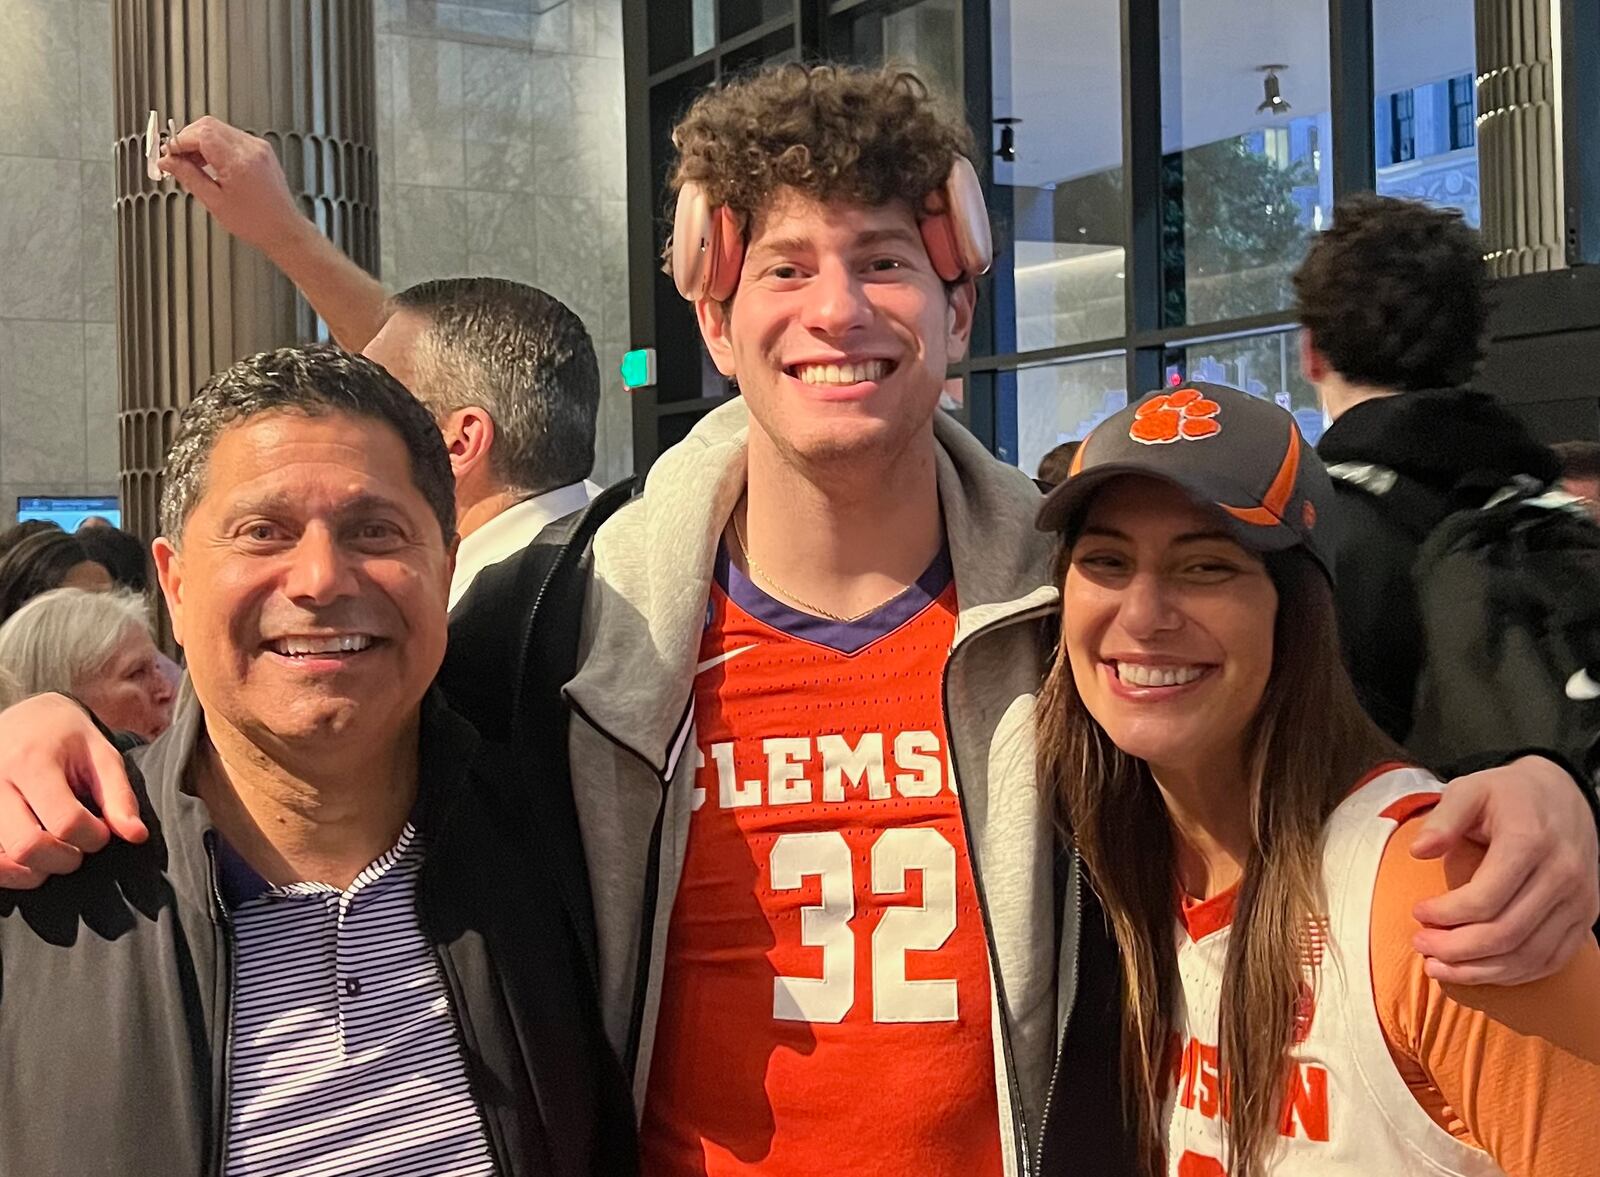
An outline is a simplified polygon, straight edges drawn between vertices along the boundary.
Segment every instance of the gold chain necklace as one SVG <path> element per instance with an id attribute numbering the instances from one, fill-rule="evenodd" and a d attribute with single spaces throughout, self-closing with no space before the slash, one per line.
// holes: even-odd
<path id="1" fill-rule="evenodd" d="M 880 602 L 853 616 L 843 616 L 810 603 L 780 585 L 769 573 L 753 560 L 745 541 L 736 512 L 731 521 L 740 552 L 749 570 L 757 575 L 772 588 L 808 612 L 842 624 L 852 624 L 870 615 L 883 607 L 906 591 L 903 586 Z"/>

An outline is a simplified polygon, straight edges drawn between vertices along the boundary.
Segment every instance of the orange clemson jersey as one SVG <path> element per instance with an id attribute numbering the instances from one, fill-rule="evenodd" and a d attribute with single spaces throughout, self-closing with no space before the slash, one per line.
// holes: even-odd
<path id="1" fill-rule="evenodd" d="M 671 919 L 643 1125 L 644 1172 L 654 1177 L 744 1174 L 808 1177 L 818 1173 L 991 1177 L 1001 1171 L 986 938 L 947 755 L 941 696 L 942 672 L 954 637 L 956 601 L 948 557 L 942 555 L 917 584 L 866 619 L 844 625 L 801 614 L 762 593 L 722 556 L 708 614 L 695 693 L 696 780 L 687 853 Z"/>

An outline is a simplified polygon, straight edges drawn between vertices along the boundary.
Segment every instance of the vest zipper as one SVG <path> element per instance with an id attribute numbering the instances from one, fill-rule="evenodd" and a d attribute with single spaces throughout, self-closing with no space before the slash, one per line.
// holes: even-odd
<path id="1" fill-rule="evenodd" d="M 471 1078 L 473 1070 L 470 1059 L 464 1025 L 463 994 L 459 979 L 446 950 L 426 928 L 426 922 L 422 915 L 419 902 L 419 920 L 433 948 L 449 993 L 448 1009 L 455 1043 L 469 1082 L 469 1089 L 476 1087 Z M 496 1174 L 507 1175 L 513 1172 L 502 1135 L 493 1116 L 474 1090 L 473 1096 L 491 1153 Z"/>
<path id="2" fill-rule="evenodd" d="M 994 1006 L 1000 1025 L 1001 1042 L 1012 1115 L 1013 1147 L 1018 1158 L 1020 1177 L 1031 1177 L 1033 1170 L 1026 1120 L 1013 1052 L 1007 1002 L 979 859 L 973 842 L 964 790 L 960 787 L 955 732 L 950 716 L 949 689 L 952 668 L 958 654 L 980 636 L 1000 628 L 1054 613 L 1059 606 L 1053 603 L 1047 607 L 995 620 L 970 633 L 953 647 L 947 659 L 941 685 L 941 711 L 945 726 L 951 771 L 957 785 L 956 792 L 975 890 L 981 914 L 995 992 Z"/>
<path id="3" fill-rule="evenodd" d="M 540 609 L 559 568 L 572 549 L 573 543 L 569 540 L 559 550 L 541 582 L 528 615 L 529 620 L 524 629 L 519 649 L 520 655 L 517 664 L 518 670 L 527 665 Z M 512 721 L 514 726 L 520 717 L 522 702 L 522 684 L 519 677 L 513 698 Z"/>
<path id="4" fill-rule="evenodd" d="M 523 634 L 517 666 L 519 671 L 527 664 L 537 626 L 539 611 L 562 563 L 568 556 L 574 544 L 570 541 L 563 545 L 540 584 Z M 603 1007 L 600 988 L 598 956 L 592 955 L 581 934 L 576 934 L 577 948 L 582 959 L 590 993 L 595 999 L 595 1009 L 600 1012 L 603 1026 Z M 514 696 L 511 721 L 512 731 L 510 742 L 515 743 L 515 730 L 521 722 L 523 702 L 520 672 Z M 567 788 L 571 789 L 572 772 L 570 762 L 567 767 Z M 563 738 L 567 738 L 568 733 L 563 733 Z M 593 903 L 591 887 L 591 908 Z"/>
<path id="5" fill-rule="evenodd" d="M 646 1004 L 646 990 L 651 969 L 654 937 L 654 925 L 660 890 L 661 845 L 670 784 L 663 784 L 656 819 L 653 827 L 647 861 L 646 876 L 651 885 L 647 888 L 642 908 L 634 994 L 623 1061 L 631 1086 L 637 1087 L 637 1070 L 642 1041 L 642 1026 Z M 643 1114 L 642 1101 L 638 1113 Z"/>
<path id="6" fill-rule="evenodd" d="M 577 704 L 569 704 L 571 711 L 604 739 L 639 762 L 661 784 L 657 813 L 651 836 L 646 866 L 646 888 L 642 900 L 637 963 L 628 1031 L 621 1060 L 631 1085 L 637 1086 L 637 1068 L 642 1036 L 642 1025 L 646 1001 L 645 994 L 652 960 L 655 917 L 659 900 L 661 852 L 665 815 L 672 781 L 641 755 L 592 719 Z M 671 750 L 681 745 L 692 722 L 694 698 L 692 688 L 668 750 L 669 759 L 665 771 L 675 771 L 679 758 L 671 757 Z M 636 1110 L 642 1115 L 642 1105 Z"/>
<path id="7" fill-rule="evenodd" d="M 1073 952 L 1071 968 L 1072 996 L 1062 1018 L 1060 1039 L 1041 1117 L 1037 1171 L 1045 1174 L 1045 1134 L 1059 1081 L 1066 1034 L 1076 1002 L 1077 988 L 1082 941 L 1082 921 L 1084 908 L 1082 886 L 1083 864 L 1075 847 L 1072 851 L 1072 898 L 1077 915 L 1076 928 L 1077 944 Z"/>
<path id="8" fill-rule="evenodd" d="M 563 564 L 578 545 L 577 536 L 583 534 L 595 505 L 611 488 L 607 488 L 584 508 L 571 538 L 562 544 L 539 586 L 522 635 L 517 666 L 519 673 L 513 697 L 511 727 L 514 733 L 522 718 L 523 705 L 521 668 L 528 664 L 541 607 Z M 602 1028 L 604 1024 L 604 1009 L 599 976 L 598 945 L 592 954 L 588 945 L 580 934 L 577 938 L 580 955 L 584 958 L 590 994 L 595 998 L 595 1008 L 600 1013 Z M 581 547 L 586 548 L 592 544 L 599 528 L 606 520 L 589 530 Z M 567 787 L 571 788 L 572 769 L 569 762 L 567 769 Z M 559 691 L 557 699 L 565 705 L 570 715 L 578 710 L 559 698 Z M 590 891 L 590 905 L 593 906 L 592 885 Z M 657 828 L 659 838 L 660 819 L 658 815 Z M 563 739 L 569 738 L 569 733 L 563 733 Z M 516 739 L 512 734 L 511 743 Z"/>
<path id="9" fill-rule="evenodd" d="M 233 1032 L 236 941 L 231 916 L 223 899 L 217 875 L 215 856 L 215 831 L 208 831 L 204 838 L 217 958 L 219 963 L 215 1000 L 220 1015 L 220 1032 L 214 1031 L 212 1050 L 212 1100 L 215 1134 L 209 1172 L 215 1177 L 221 1177 L 226 1161 L 230 1119 L 231 1070 Z"/>

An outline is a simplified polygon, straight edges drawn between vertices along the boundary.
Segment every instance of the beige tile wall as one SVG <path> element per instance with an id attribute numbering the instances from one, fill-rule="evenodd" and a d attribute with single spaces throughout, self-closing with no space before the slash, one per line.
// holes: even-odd
<path id="1" fill-rule="evenodd" d="M 600 355 L 602 384 L 596 479 L 609 482 L 632 471 L 631 411 L 616 368 L 629 343 L 620 0 L 479 0 L 475 3 L 445 3 L 432 0 L 380 0 L 378 74 L 384 281 L 394 289 L 434 276 L 488 273 L 535 284 L 569 304 L 588 326 Z"/>
<path id="2" fill-rule="evenodd" d="M 115 493 L 117 472 L 115 422 L 115 234 L 111 153 L 111 12 L 108 0 L 0 0 L 0 26 L 6 43 L 0 73 L 0 523 L 11 523 L 19 494 Z"/>
<path id="3" fill-rule="evenodd" d="M 610 481 L 632 470 L 631 413 L 615 369 L 628 340 L 620 0 L 376 0 L 383 279 L 393 289 L 430 277 L 487 272 L 533 283 L 570 303 L 593 333 L 603 369 L 596 479 Z M 0 0 L 0 26 L 8 43 L 0 76 L 0 525 L 12 521 L 18 495 L 116 492 L 115 225 L 113 207 L 110 0 Z"/>

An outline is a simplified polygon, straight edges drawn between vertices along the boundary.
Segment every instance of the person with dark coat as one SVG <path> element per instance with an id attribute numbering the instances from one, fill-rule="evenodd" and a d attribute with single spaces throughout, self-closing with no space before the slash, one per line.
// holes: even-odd
<path id="1" fill-rule="evenodd" d="M 605 1039 L 585 944 L 562 881 L 561 837 L 527 801 L 543 767 L 481 737 L 431 686 L 444 654 L 455 504 L 447 452 L 427 411 L 375 363 L 328 347 L 262 352 L 213 377 L 188 406 L 166 463 L 156 572 L 190 670 L 171 730 L 125 761 L 145 835 L 85 858 L 62 841 L 55 852 L 82 868 L 26 894 L 0 893 L 0 1054 L 9 1077 L 0 1107 L 0 1173 L 304 1173 L 401 1177 L 447 1172 L 502 1177 L 623 1177 L 635 1171 L 634 1119 L 626 1080 Z"/>
<path id="2" fill-rule="evenodd" d="M 1331 228 L 1319 236 L 1294 278 L 1302 333 L 1302 366 L 1332 420 L 1316 450 L 1335 475 L 1337 510 L 1333 528 L 1337 614 L 1346 660 L 1365 708 L 1388 736 L 1403 743 L 1412 727 L 1413 701 L 1423 658 L 1423 625 L 1412 574 L 1419 548 L 1431 530 L 1453 510 L 1477 507 L 1521 474 L 1545 483 L 1559 477 L 1559 459 L 1494 398 L 1468 385 L 1482 356 L 1487 314 L 1487 284 L 1478 237 L 1454 212 L 1394 198 L 1363 195 L 1340 202 Z"/>

